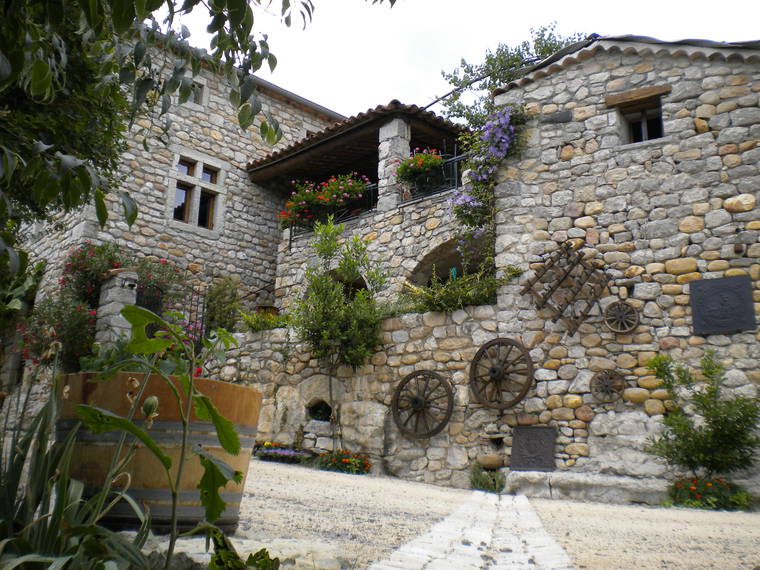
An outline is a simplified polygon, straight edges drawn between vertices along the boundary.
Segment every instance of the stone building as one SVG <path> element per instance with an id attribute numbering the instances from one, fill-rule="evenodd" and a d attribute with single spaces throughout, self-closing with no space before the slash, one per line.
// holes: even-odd
<path id="1" fill-rule="evenodd" d="M 280 233 L 276 216 L 282 201 L 279 195 L 250 184 L 244 167 L 250 161 L 303 138 L 309 133 L 321 130 L 343 116 L 261 79 L 256 79 L 262 105 L 280 124 L 284 136 L 274 149 L 262 140 L 256 128 L 243 132 L 239 127 L 235 111 L 228 99 L 229 84 L 226 78 L 203 68 L 200 75 L 194 78 L 195 91 L 191 100 L 181 105 L 174 105 L 167 114 L 173 125 L 168 145 L 153 140 L 147 151 L 138 138 L 131 138 L 120 169 L 121 189 L 126 190 L 138 204 L 140 214 L 131 229 L 124 220 L 116 197 L 109 202 L 110 219 L 106 228 L 100 230 L 93 206 L 66 216 L 59 231 L 51 231 L 50 226 L 39 224 L 30 229 L 27 242 L 33 255 L 48 262 L 49 269 L 42 284 L 43 292 L 55 286 L 63 258 L 75 247 L 86 241 L 95 242 L 114 241 L 141 255 L 151 255 L 173 261 L 182 269 L 189 268 L 201 281 L 224 275 L 240 278 L 242 293 L 263 296 L 263 302 L 270 303 Z"/>
<path id="2" fill-rule="evenodd" d="M 693 40 L 670 43 L 630 36 L 586 39 L 555 54 L 494 94 L 497 105 L 523 105 L 529 115 L 522 154 L 503 163 L 497 188 L 497 271 L 516 265 L 525 273 L 499 291 L 497 305 L 470 307 L 450 313 L 407 314 L 385 320 L 382 347 L 364 367 L 338 369 L 337 403 L 344 447 L 370 454 L 377 468 L 403 478 L 468 488 L 470 464 L 481 454 L 496 453 L 510 466 L 510 487 L 533 493 L 658 502 L 664 490 L 665 465 L 645 452 L 646 439 L 660 430 L 668 396 L 644 364 L 661 351 L 695 367 L 708 348 L 727 366 L 727 389 L 754 396 L 760 383 L 760 337 L 755 325 L 760 299 L 760 42 L 730 44 Z M 455 141 L 462 128 L 419 108 L 394 102 L 347 119 L 266 83 L 261 86 L 287 137 L 272 154 L 239 130 L 213 76 L 203 76 L 204 94 L 195 105 L 175 109 L 178 131 L 172 146 L 146 152 L 134 145 L 125 158 L 125 185 L 140 196 L 141 217 L 132 229 L 117 220 L 101 233 L 90 215 L 72 221 L 65 234 L 37 236 L 35 247 L 55 261 L 74 243 L 113 239 L 142 253 L 163 256 L 212 275 L 237 274 L 248 292 L 271 288 L 276 306 L 285 312 L 299 291 L 310 256 L 310 233 L 278 229 L 277 216 L 293 178 L 321 179 L 350 170 L 365 174 L 375 183 L 364 212 L 347 220 L 347 232 L 368 240 L 370 257 L 392 273 L 385 297 L 393 300 L 405 280 L 425 284 L 433 268 L 457 267 L 456 228 L 448 203 L 461 182 Z M 330 448 L 329 423 L 322 420 L 328 396 L 326 371 L 285 328 L 239 335 L 240 345 L 217 369 L 220 378 L 258 385 L 265 396 L 258 437 L 320 449 Z M 423 393 L 431 385 L 451 407 L 438 432 L 424 438 L 394 415 L 394 396 L 411 374 L 425 372 Z M 445 183 L 431 192 L 415 192 L 395 180 L 395 165 L 413 149 L 433 146 L 450 155 Z M 506 406 L 503 392 L 476 392 L 479 362 L 493 369 L 525 364 L 524 386 Z M 752 489 L 760 491 L 758 470 L 745 475 Z"/>
<path id="3" fill-rule="evenodd" d="M 497 105 L 523 105 L 529 114 L 523 153 L 504 162 L 497 192 L 497 267 L 516 265 L 526 273 L 500 290 L 496 306 L 469 307 L 452 313 L 407 314 L 384 322 L 384 346 L 365 367 L 340 369 L 339 411 L 346 448 L 368 452 L 385 471 L 405 478 L 468 487 L 468 466 L 478 455 L 492 451 L 529 469 L 510 471 L 510 486 L 537 493 L 648 501 L 661 499 L 667 466 L 645 452 L 646 440 L 660 429 L 667 396 L 645 363 L 660 351 L 696 367 L 708 348 L 727 366 L 727 390 L 755 396 L 759 382 L 760 337 L 755 325 L 760 299 L 760 209 L 757 203 L 760 180 L 760 43 L 729 44 L 696 40 L 668 43 L 644 37 L 591 38 L 560 51 L 494 94 Z M 394 179 L 393 161 L 406 157 L 416 137 L 455 130 L 416 108 L 393 103 L 346 121 L 249 165 L 250 178 L 264 186 L 289 169 L 344 167 L 366 143 L 356 133 L 369 124 L 366 142 L 376 136 L 379 196 L 376 208 L 348 222 L 348 231 L 371 241 L 370 255 L 392 271 L 391 298 L 403 280 L 424 274 L 431 262 L 456 264 L 451 244 L 456 229 L 446 210 L 452 190 L 412 199 Z M 329 448 L 326 425 L 312 414 L 328 397 L 325 370 L 284 330 L 241 335 L 242 346 L 220 369 L 221 377 L 259 384 L 266 398 L 260 428 L 261 437 Z M 393 413 L 393 396 L 405 377 L 417 371 L 437 372 L 451 388 L 452 412 L 441 431 L 427 438 L 407 437 Z M 470 379 L 475 363 L 490 358 L 509 365 L 499 351 L 494 358 L 478 349 L 499 337 L 496 345 L 520 351 L 532 367 L 531 384 L 516 404 L 505 407 L 489 405 L 487 393 L 475 398 Z M 278 252 L 276 294 L 279 306 L 286 308 L 309 260 L 308 237 L 284 231 Z M 760 489 L 758 470 L 746 474 L 751 488 Z M 627 494 L 616 491 L 627 480 Z M 442 144 L 429 138 L 423 144 Z"/>

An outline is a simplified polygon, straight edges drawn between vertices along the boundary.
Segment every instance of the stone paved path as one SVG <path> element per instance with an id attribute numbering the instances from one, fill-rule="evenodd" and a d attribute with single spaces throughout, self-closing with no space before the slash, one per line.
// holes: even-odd
<path id="1" fill-rule="evenodd" d="M 435 525 L 427 532 L 400 547 L 389 557 L 371 565 L 369 570 L 460 570 L 537 568 L 542 569 L 560 569 L 573 568 L 566 553 L 544 530 L 540 520 L 524 496 L 498 495 L 473 491 L 472 498 L 461 505 L 450 515 Z"/>

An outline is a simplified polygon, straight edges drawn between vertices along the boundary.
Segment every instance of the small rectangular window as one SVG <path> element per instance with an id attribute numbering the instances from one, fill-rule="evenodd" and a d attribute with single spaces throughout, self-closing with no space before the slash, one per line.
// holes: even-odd
<path id="1" fill-rule="evenodd" d="M 194 162 L 184 158 L 179 158 L 177 169 L 180 174 L 191 176 L 195 175 L 194 174 L 195 166 Z"/>
<path id="2" fill-rule="evenodd" d="M 206 182 L 213 184 L 217 184 L 217 179 L 218 171 L 208 166 L 204 166 L 202 172 L 201 179 Z"/>
<path id="3" fill-rule="evenodd" d="M 213 230 L 214 210 L 216 196 L 214 193 L 204 190 L 201 191 L 198 213 L 198 226 Z"/>
<path id="4" fill-rule="evenodd" d="M 188 221 L 188 215 L 190 204 L 190 200 L 192 191 L 192 187 L 181 183 L 177 183 L 175 192 L 175 196 L 173 216 L 174 219 L 179 221 L 186 222 Z"/>
<path id="5" fill-rule="evenodd" d="M 642 106 L 635 109 L 620 108 L 622 115 L 628 126 L 628 142 L 633 143 L 662 138 L 663 134 L 662 114 L 659 99 L 646 106 Z"/>

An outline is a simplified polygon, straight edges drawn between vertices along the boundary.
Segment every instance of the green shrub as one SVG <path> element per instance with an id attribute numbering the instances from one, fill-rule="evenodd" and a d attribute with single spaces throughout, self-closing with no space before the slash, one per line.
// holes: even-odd
<path id="1" fill-rule="evenodd" d="M 487 470 L 477 462 L 473 462 L 470 468 L 470 477 L 471 487 L 474 489 L 492 493 L 500 493 L 504 488 L 506 481 L 504 474 L 499 470 Z"/>
<path id="2" fill-rule="evenodd" d="M 239 313 L 245 324 L 251 332 L 255 332 L 288 326 L 290 322 L 290 317 L 286 314 L 277 314 L 266 312 L 247 313 L 239 309 Z"/>
<path id="3" fill-rule="evenodd" d="M 367 252 L 367 244 L 357 235 L 341 243 L 338 238 L 344 229 L 344 225 L 334 225 L 331 216 L 326 223 L 315 223 L 314 251 L 319 262 L 306 270 L 306 294 L 295 303 L 294 324 L 302 341 L 308 343 L 314 356 L 333 365 L 340 363 L 356 367 L 367 361 L 381 344 L 380 326 L 384 316 L 384 308 L 375 300 L 374 295 L 381 290 L 386 281 L 386 276 L 376 263 L 370 262 Z M 357 289 L 352 285 L 361 278 L 366 285 L 366 289 Z"/>
<path id="4" fill-rule="evenodd" d="M 82 246 L 72 252 L 64 264 L 63 275 L 60 281 L 62 289 L 67 290 L 87 304 L 88 308 L 98 308 L 101 285 L 106 278 L 106 271 L 131 265 L 133 261 L 130 255 L 126 254 L 118 244 L 111 242 L 96 245 L 86 241 Z"/>
<path id="5" fill-rule="evenodd" d="M 353 453 L 347 450 L 338 450 L 340 451 L 328 452 L 320 455 L 314 460 L 314 464 L 318 469 L 355 474 L 365 474 L 370 472 L 371 464 L 367 454 Z"/>
<path id="6" fill-rule="evenodd" d="M 55 297 L 47 296 L 36 304 L 32 313 L 28 320 L 17 327 L 22 335 L 21 357 L 35 364 L 50 365 L 59 354 L 61 368 L 66 372 L 74 372 L 79 370 L 79 359 L 92 354 L 95 335 L 96 311 L 87 306 L 86 302 L 75 297 L 70 290 L 64 289 Z M 59 350 L 50 350 L 56 346 Z"/>
<path id="7" fill-rule="evenodd" d="M 434 274 L 430 286 L 416 286 L 407 282 L 403 285 L 407 288 L 402 292 L 402 300 L 406 302 L 411 312 L 426 312 L 431 311 L 450 312 L 468 306 L 494 304 L 496 300 L 496 293 L 499 288 L 521 274 L 521 269 L 509 266 L 504 277 L 497 277 L 493 273 L 483 270 L 478 272 L 450 278 L 444 280 Z"/>
<path id="8" fill-rule="evenodd" d="M 235 330 L 240 308 L 239 289 L 240 283 L 237 279 L 228 276 L 214 280 L 206 292 L 205 309 L 205 324 L 206 330 L 212 330 L 223 328 L 229 331 Z"/>
<path id="9" fill-rule="evenodd" d="M 747 510 L 751 507 L 753 500 L 752 496 L 741 486 L 720 478 L 679 478 L 668 487 L 668 493 L 674 505 L 696 508 L 714 509 Z"/>
<path id="10" fill-rule="evenodd" d="M 720 386 L 723 376 L 723 367 L 715 360 L 713 352 L 707 352 L 701 363 L 705 382 L 698 384 L 689 370 L 681 365 L 677 365 L 668 355 L 659 355 L 650 360 L 648 366 L 662 382 L 675 404 L 675 408 L 666 414 L 663 421 L 665 428 L 662 434 L 650 440 L 650 452 L 664 458 L 671 464 L 689 470 L 697 480 L 701 475 L 727 474 L 753 466 L 755 449 L 760 445 L 760 440 L 755 432 L 760 416 L 760 400 L 741 396 L 721 397 Z M 699 419 L 686 414 L 683 407 L 687 403 L 691 404 Z"/>

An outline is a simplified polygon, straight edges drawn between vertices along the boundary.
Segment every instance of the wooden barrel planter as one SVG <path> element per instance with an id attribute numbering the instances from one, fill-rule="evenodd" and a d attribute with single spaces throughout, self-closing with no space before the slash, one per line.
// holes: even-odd
<path id="1" fill-rule="evenodd" d="M 236 456 L 226 453 L 219 445 L 213 423 L 198 420 L 193 412 L 190 425 L 189 448 L 198 444 L 244 474 L 241 484 L 230 482 L 219 492 L 227 505 L 216 525 L 226 531 L 234 531 L 238 524 L 240 504 L 254 444 L 262 398 L 261 393 L 250 387 L 203 378 L 195 378 L 196 389 L 210 398 L 221 414 L 235 424 L 241 443 L 241 452 Z M 68 387 L 57 428 L 57 439 L 63 439 L 78 421 L 75 411 L 76 404 L 89 404 L 126 416 L 130 406 L 128 395 L 136 392 L 132 378 L 142 380 L 144 374 L 121 372 L 104 381 L 88 381 L 94 373 L 64 374 L 60 388 Z M 150 511 L 153 531 L 160 532 L 170 529 L 171 497 L 164 469 L 150 451 L 140 445 L 126 469 L 130 480 L 128 494 Z M 79 430 L 72 460 L 71 475 L 84 483 L 91 493 L 102 486 L 121 432 L 116 431 L 94 434 L 82 426 Z M 158 416 L 148 431 L 171 459 L 173 478 L 179 461 L 182 432 L 176 398 L 161 376 L 151 376 L 143 397 L 154 395 L 159 398 Z M 205 518 L 197 485 L 204 473 L 199 458 L 192 453 L 185 465 L 181 483 L 178 510 L 178 524 L 181 529 L 190 529 Z M 102 522 L 113 528 L 137 528 L 140 521 L 126 502 L 122 501 L 111 510 Z M 134 422 L 145 430 L 145 421 L 139 411 Z"/>

